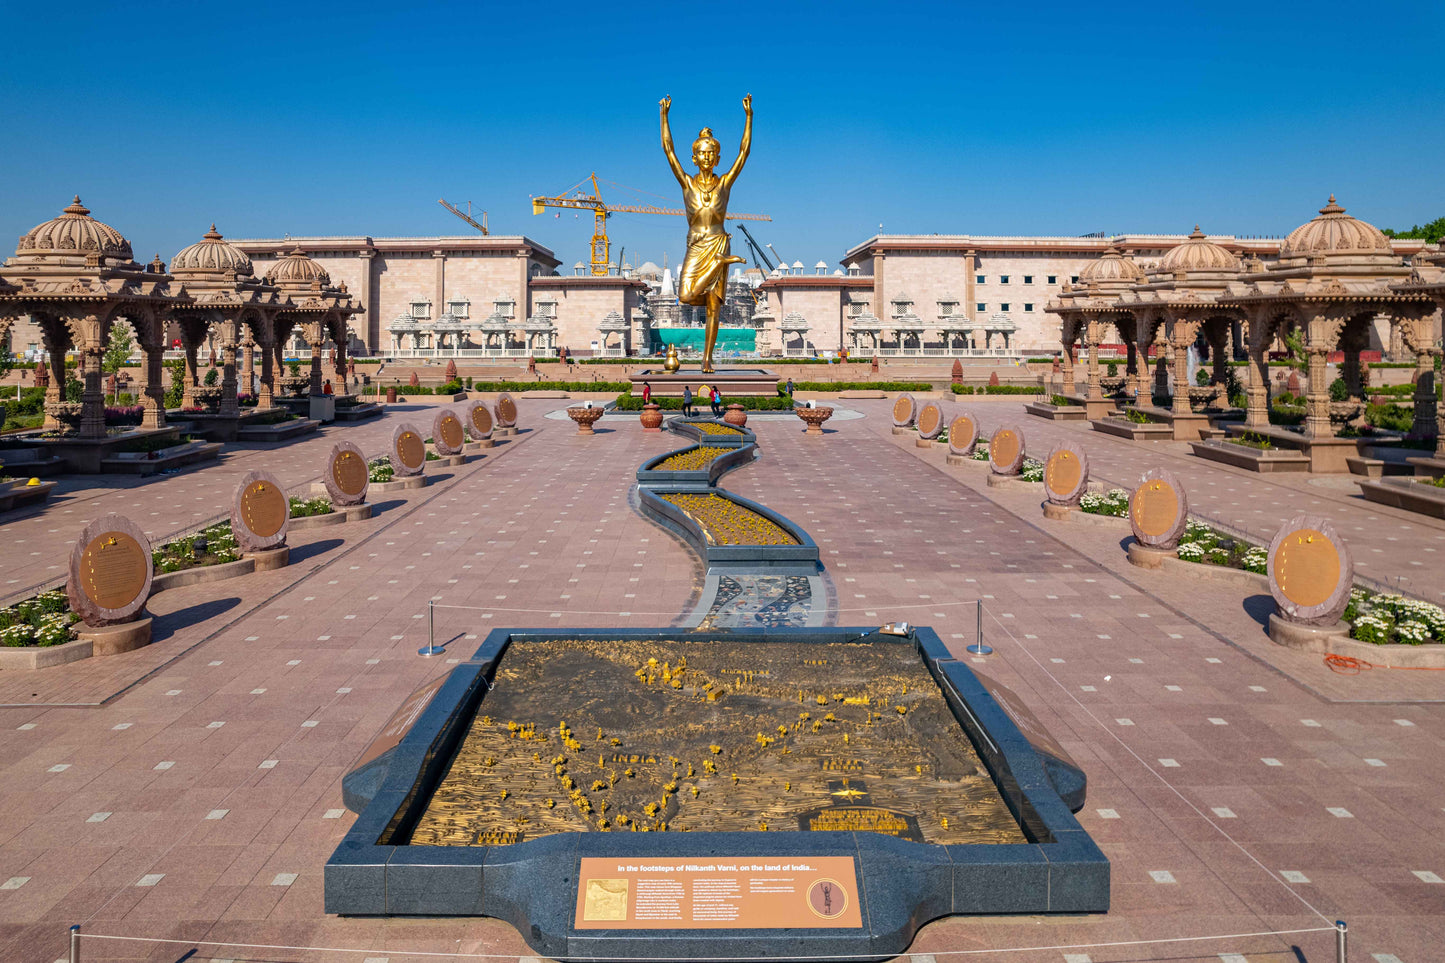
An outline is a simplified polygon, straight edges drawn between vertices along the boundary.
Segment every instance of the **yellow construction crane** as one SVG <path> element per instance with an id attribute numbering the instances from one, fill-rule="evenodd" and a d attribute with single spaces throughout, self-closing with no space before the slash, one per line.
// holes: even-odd
<path id="1" fill-rule="evenodd" d="M 556 196 L 534 195 L 531 200 L 534 215 L 540 214 L 548 207 L 590 210 L 594 213 L 594 233 L 591 239 L 591 271 L 594 276 L 605 276 L 608 270 L 610 242 L 606 232 L 606 219 L 613 213 L 637 213 L 671 215 L 685 215 L 682 208 L 665 208 L 649 205 L 615 205 L 604 202 L 600 195 L 596 172 L 568 191 Z M 754 214 L 727 214 L 727 220 L 771 221 L 771 216 Z M 590 195 L 584 194 L 580 189 L 589 179 L 593 190 Z"/>
<path id="2" fill-rule="evenodd" d="M 487 226 L 487 213 L 482 211 L 482 220 L 480 224 L 470 216 L 471 202 L 468 200 L 468 212 L 464 213 L 444 199 L 439 199 L 439 203 L 454 215 L 463 220 L 478 230 L 484 235 L 489 235 L 489 230 Z"/>

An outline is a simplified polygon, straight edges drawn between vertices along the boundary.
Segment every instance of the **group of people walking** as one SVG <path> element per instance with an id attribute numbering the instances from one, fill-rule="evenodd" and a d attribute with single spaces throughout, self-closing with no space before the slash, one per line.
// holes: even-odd
<path id="1" fill-rule="evenodd" d="M 684 416 L 690 417 L 695 415 L 695 402 L 698 397 L 706 396 L 714 417 L 722 417 L 722 397 L 719 390 L 716 386 L 700 385 L 696 396 L 689 385 L 684 385 L 682 393 L 682 411 Z M 642 387 L 642 399 L 644 405 L 651 403 L 652 391 L 649 383 L 644 381 Z"/>

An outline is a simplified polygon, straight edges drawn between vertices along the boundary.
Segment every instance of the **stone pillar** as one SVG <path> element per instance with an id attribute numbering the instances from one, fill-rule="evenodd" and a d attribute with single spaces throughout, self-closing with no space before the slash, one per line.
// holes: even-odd
<path id="1" fill-rule="evenodd" d="M 164 349 L 164 328 L 160 322 L 156 322 L 156 327 L 162 338 L 150 343 L 142 342 L 141 347 L 143 363 L 143 378 L 141 390 L 141 402 L 143 409 L 141 428 L 148 430 L 165 428 L 164 392 L 165 394 L 163 357 Z"/>
<path id="2" fill-rule="evenodd" d="M 237 376 L 236 369 L 237 345 L 233 338 L 226 337 L 221 345 L 222 357 L 221 394 L 218 411 L 220 415 L 233 418 L 239 416 L 239 407 L 237 395 Z"/>
<path id="3" fill-rule="evenodd" d="M 181 403 L 182 408 L 190 408 L 195 406 L 195 400 L 194 389 L 197 384 L 198 368 L 197 357 L 198 345 L 188 334 L 188 323 L 181 323 L 183 349 L 185 357 L 184 363 L 183 388 Z"/>
<path id="4" fill-rule="evenodd" d="M 82 346 L 81 358 L 84 362 L 82 408 L 79 435 L 83 438 L 98 439 L 106 437 L 104 411 L 103 375 L 102 366 L 104 347 L 103 341 L 96 339 Z"/>
<path id="5" fill-rule="evenodd" d="M 1230 323 L 1231 343 L 1232 350 L 1231 355 L 1232 360 L 1239 360 L 1247 357 L 1243 336 L 1243 330 L 1244 322 L 1239 319 L 1232 319 Z"/>
<path id="6" fill-rule="evenodd" d="M 258 392 L 258 410 L 266 410 L 274 407 L 274 380 L 276 367 L 275 362 L 276 351 L 274 345 L 268 344 L 263 341 L 261 345 L 261 355 L 262 367 Z"/>
<path id="7" fill-rule="evenodd" d="M 1327 346 L 1314 345 L 1307 348 L 1309 381 L 1306 406 L 1305 434 L 1310 437 L 1319 438 L 1333 437 L 1334 433 L 1330 422 L 1329 409 L 1330 404 L 1327 381 L 1327 361 L 1329 350 Z"/>
<path id="8" fill-rule="evenodd" d="M 1168 397 L 1172 394 L 1169 383 L 1171 366 L 1174 355 L 1172 346 L 1166 342 L 1158 342 L 1158 359 L 1154 365 L 1154 383 L 1153 394 L 1161 398 Z"/>
<path id="9" fill-rule="evenodd" d="M 255 392 L 255 344 L 253 336 L 248 328 L 243 328 L 243 339 L 241 345 L 242 350 L 241 354 L 242 362 L 240 377 L 240 393 L 251 394 Z"/>
<path id="10" fill-rule="evenodd" d="M 271 376 L 273 389 L 275 378 L 283 377 L 282 372 L 286 372 L 285 363 L 285 345 L 284 340 L 279 339 L 271 345 L 269 353 L 273 357 Z M 263 385 L 266 374 L 263 366 Z M 274 390 L 271 398 L 274 404 Z"/>
<path id="11" fill-rule="evenodd" d="M 321 340 L 308 341 L 311 353 L 309 374 L 310 380 L 310 396 L 322 396 L 323 368 L 323 352 Z"/>
<path id="12" fill-rule="evenodd" d="M 1136 344 L 1133 340 L 1126 339 L 1125 343 L 1127 354 L 1125 392 L 1128 396 L 1137 400 L 1139 387 L 1138 352 Z"/>
<path id="13" fill-rule="evenodd" d="M 1340 370 L 1340 374 L 1347 387 L 1349 398 L 1363 398 L 1363 386 L 1360 361 L 1361 348 L 1357 343 L 1343 345 L 1343 359 Z"/>
<path id="14" fill-rule="evenodd" d="M 1189 415 L 1191 411 L 1188 372 L 1188 346 L 1192 341 L 1181 344 L 1176 340 L 1171 340 L 1173 355 L 1172 363 L 1174 386 L 1171 410 L 1174 415 Z"/>
<path id="15" fill-rule="evenodd" d="M 1251 348 L 1248 367 L 1247 400 L 1246 425 L 1252 428 L 1267 428 L 1269 424 L 1269 390 L 1267 356 L 1263 346 L 1256 350 Z"/>
<path id="16" fill-rule="evenodd" d="M 1097 339 L 1091 336 L 1085 343 L 1087 350 L 1087 400 L 1100 401 L 1103 399 L 1101 380 L 1101 370 L 1099 360 Z"/>
<path id="17" fill-rule="evenodd" d="M 1075 395 L 1076 389 L 1074 374 L 1073 343 L 1067 340 L 1063 345 L 1063 353 L 1061 359 L 1063 382 L 1063 394 L 1067 396 Z"/>
<path id="18" fill-rule="evenodd" d="M 334 360 L 334 371 L 336 378 L 337 394 L 343 394 L 348 391 L 347 371 L 347 343 L 349 339 L 349 330 L 344 319 L 341 323 L 341 337 L 337 344 Z"/>
<path id="19" fill-rule="evenodd" d="M 1442 352 L 1442 348 L 1428 347 L 1417 352 L 1417 366 L 1413 376 L 1415 385 L 1413 422 L 1408 437 L 1420 439 L 1437 438 L 1437 452 L 1439 448 L 1439 417 L 1435 395 L 1435 362 Z"/>
<path id="20" fill-rule="evenodd" d="M 43 344 L 50 357 L 50 370 L 51 378 L 44 395 L 44 405 L 65 401 L 66 364 L 65 353 L 69 345 L 68 333 L 63 323 L 52 319 L 38 319 Z M 57 430 L 60 426 L 59 421 L 47 412 L 44 418 L 43 427 L 48 430 Z"/>
<path id="21" fill-rule="evenodd" d="M 1209 329 L 1208 336 L 1212 366 L 1212 384 L 1215 388 L 1215 404 L 1222 409 L 1228 406 L 1227 388 L 1230 357 L 1228 351 L 1230 334 L 1227 322 L 1218 321 Z"/>

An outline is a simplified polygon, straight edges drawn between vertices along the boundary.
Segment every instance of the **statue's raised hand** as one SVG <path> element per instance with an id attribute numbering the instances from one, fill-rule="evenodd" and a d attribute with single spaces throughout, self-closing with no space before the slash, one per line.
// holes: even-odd
<path id="1" fill-rule="evenodd" d="M 671 97 L 669 95 L 663 97 L 659 102 L 661 113 L 665 114 L 669 111 L 671 103 Z"/>
<path id="2" fill-rule="evenodd" d="M 752 112 L 752 98 L 750 93 L 745 95 L 742 102 L 746 113 L 751 114 Z"/>

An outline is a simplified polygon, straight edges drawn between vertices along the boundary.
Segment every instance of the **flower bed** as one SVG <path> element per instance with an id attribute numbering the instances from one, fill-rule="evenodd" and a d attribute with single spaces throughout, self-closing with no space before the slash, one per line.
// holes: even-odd
<path id="1" fill-rule="evenodd" d="M 1239 569 L 1260 574 L 1266 574 L 1268 556 L 1267 549 L 1227 535 L 1202 522 L 1192 519 L 1187 522 L 1185 532 L 1180 537 L 1178 557 L 1185 561 Z"/>
<path id="2" fill-rule="evenodd" d="M 1081 497 L 1080 508 L 1084 513 L 1115 517 L 1127 517 L 1129 510 L 1130 493 L 1125 489 L 1114 488 L 1105 493 L 1088 492 Z"/>
<path id="3" fill-rule="evenodd" d="M 671 456 L 652 468 L 653 471 L 698 471 L 705 470 L 710 462 L 721 455 L 733 452 L 735 448 L 700 446 Z"/>
<path id="4" fill-rule="evenodd" d="M 62 589 L 48 591 L 4 609 L 0 609 L 0 645 L 11 647 L 31 646 L 52 647 L 72 640 L 71 626 L 81 618 L 70 610 L 67 593 Z"/>
<path id="5" fill-rule="evenodd" d="M 319 497 L 307 499 L 297 496 L 292 496 L 289 500 L 291 519 L 331 514 L 334 510 L 329 498 Z"/>
<path id="6" fill-rule="evenodd" d="M 237 561 L 240 557 L 229 521 L 207 527 L 199 532 L 178 538 L 164 544 L 152 551 L 152 559 L 155 572 L 159 574 L 174 572 L 197 567 L 216 565 Z"/>
<path id="7" fill-rule="evenodd" d="M 1343 616 L 1344 620 L 1352 624 L 1351 639 L 1379 645 L 1394 644 L 1418 645 L 1429 644 L 1445 644 L 1445 611 L 1436 605 L 1394 594 L 1374 594 L 1360 588 L 1354 588 Z"/>
<path id="8" fill-rule="evenodd" d="M 382 457 L 371 461 L 368 465 L 369 481 L 373 483 L 382 483 L 392 481 L 394 476 L 394 469 L 388 458 Z"/>

